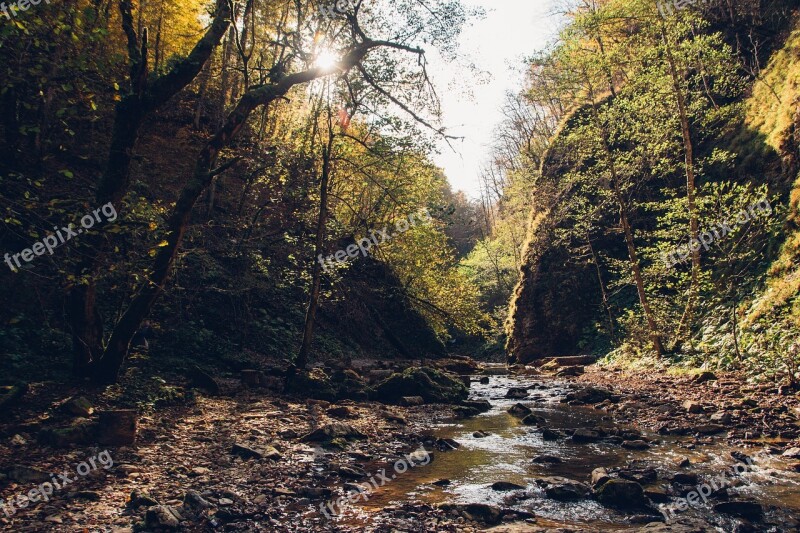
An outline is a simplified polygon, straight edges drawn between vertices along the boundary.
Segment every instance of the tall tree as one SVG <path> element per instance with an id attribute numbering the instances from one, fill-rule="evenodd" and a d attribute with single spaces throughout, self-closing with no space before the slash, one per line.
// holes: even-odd
<path id="1" fill-rule="evenodd" d="M 130 185 L 131 162 L 142 125 L 149 116 L 162 107 L 174 96 L 196 78 L 230 24 L 230 4 L 228 0 L 217 0 L 211 25 L 186 58 L 176 63 L 168 73 L 150 80 L 148 61 L 148 36 L 146 28 L 139 37 L 134 27 L 131 0 L 120 0 L 121 25 L 127 40 L 129 67 L 128 90 L 116 106 L 112 136 L 105 168 L 98 182 L 95 198 L 95 205 L 110 203 L 119 206 Z M 104 326 L 97 306 L 96 279 L 107 245 L 106 240 L 95 231 L 80 242 L 81 259 L 76 266 L 75 275 L 76 280 L 68 289 L 66 306 L 73 338 L 73 370 L 79 376 L 88 375 L 90 366 L 99 360 L 103 351 Z"/>

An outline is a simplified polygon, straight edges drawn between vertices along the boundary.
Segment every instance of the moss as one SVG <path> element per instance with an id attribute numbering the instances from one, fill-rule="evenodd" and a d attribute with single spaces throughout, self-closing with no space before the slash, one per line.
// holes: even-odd
<path id="1" fill-rule="evenodd" d="M 373 398 L 384 403 L 399 403 L 401 398 L 407 396 L 421 396 L 428 403 L 459 403 L 468 397 L 469 391 L 461 381 L 444 372 L 428 367 L 408 368 L 402 373 L 393 374 L 377 386 L 373 394 Z"/>
<path id="2" fill-rule="evenodd" d="M 325 372 L 320 369 L 313 369 L 309 371 L 299 370 L 291 372 L 287 375 L 285 391 L 290 394 L 294 394 L 303 397 L 330 401 L 334 401 L 337 396 L 337 392 L 332 382 Z"/>

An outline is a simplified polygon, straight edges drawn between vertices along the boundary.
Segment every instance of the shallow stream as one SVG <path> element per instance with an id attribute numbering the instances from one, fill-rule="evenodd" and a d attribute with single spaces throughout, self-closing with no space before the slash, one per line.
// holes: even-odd
<path id="1" fill-rule="evenodd" d="M 644 452 L 624 449 L 617 443 L 603 441 L 585 444 L 574 443 L 567 439 L 548 441 L 543 439 L 541 429 L 521 424 L 520 420 L 505 411 L 519 401 L 546 419 L 546 428 L 570 432 L 576 428 L 619 427 L 604 411 L 588 406 L 570 406 L 559 401 L 570 391 L 569 383 L 514 376 L 492 376 L 488 384 L 472 383 L 471 399 L 490 401 L 493 409 L 474 418 L 443 423 L 432 429 L 437 438 L 452 438 L 461 445 L 457 450 L 444 452 L 434 451 L 434 459 L 430 464 L 408 470 L 375 492 L 362 507 L 367 512 L 411 500 L 429 503 L 487 503 L 535 513 L 537 525 L 571 527 L 581 530 L 629 530 L 643 527 L 631 523 L 631 516 L 608 509 L 591 499 L 563 502 L 548 499 L 534 481 L 539 477 L 560 476 L 588 483 L 593 468 L 623 466 L 633 461 L 658 469 L 659 480 L 644 487 L 669 493 L 673 490 L 663 477 L 680 472 L 694 472 L 702 479 L 722 475 L 737 462 L 730 457 L 731 447 L 716 443 L 686 448 L 694 439 L 690 437 L 665 437 L 651 433 L 643 434 L 655 444 Z M 773 456 L 763 459 L 759 456 L 752 470 L 730 479 L 729 498 L 754 500 L 764 505 L 767 521 L 781 528 L 760 524 L 758 531 L 794 531 L 795 517 L 800 517 L 800 474 L 776 468 L 782 460 Z M 719 531 L 732 531 L 736 523 L 729 518 L 712 511 L 710 504 L 701 504 L 677 515 L 681 518 L 701 518 L 719 527 Z M 497 481 L 511 482 L 525 487 L 529 497 L 518 501 L 508 497 L 514 493 L 494 491 L 490 486 Z M 530 396 L 522 400 L 506 399 L 505 394 L 510 387 L 528 387 Z M 540 455 L 551 455 L 562 459 L 559 464 L 538 464 L 531 460 Z M 688 458 L 692 465 L 683 469 L 678 464 L 682 458 Z M 479 439 L 472 435 L 478 430 L 490 435 Z M 760 450 L 740 450 L 751 457 Z M 446 486 L 434 485 L 438 480 L 450 480 Z"/>

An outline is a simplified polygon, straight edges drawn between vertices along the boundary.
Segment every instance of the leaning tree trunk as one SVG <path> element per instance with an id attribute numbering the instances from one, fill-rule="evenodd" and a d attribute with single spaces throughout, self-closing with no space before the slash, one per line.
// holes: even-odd
<path id="1" fill-rule="evenodd" d="M 131 0 L 121 0 L 119 5 L 121 14 L 121 25 L 126 36 L 130 66 L 130 91 L 115 108 L 115 118 L 108 158 L 104 172 L 100 179 L 95 198 L 97 205 L 120 204 L 130 185 L 130 169 L 133 151 L 145 118 L 167 103 L 171 98 L 194 80 L 230 25 L 229 0 L 217 0 L 215 15 L 212 24 L 187 57 L 172 68 L 170 72 L 150 83 L 147 79 L 147 30 L 143 30 L 141 46 L 134 27 Z M 75 273 L 76 282 L 67 288 L 66 307 L 73 339 L 73 366 L 75 374 L 82 377 L 89 374 L 90 365 L 99 360 L 103 351 L 103 322 L 96 303 L 96 279 L 107 242 L 100 234 L 100 226 L 79 242 L 81 259 L 76 266 Z"/>
<path id="2" fill-rule="evenodd" d="M 94 279 L 104 245 L 104 241 L 97 231 L 85 236 L 81 246 L 82 257 L 76 267 L 77 279 L 68 292 L 66 303 L 66 311 L 71 324 L 73 347 L 73 371 L 76 376 L 83 377 L 87 375 L 92 362 L 98 360 L 103 351 L 103 322 L 96 303 L 96 285 Z M 138 97 L 127 97 L 116 107 L 115 122 L 106 170 L 96 193 L 96 205 L 103 205 L 107 203 L 118 204 L 127 190 L 130 179 L 130 167 L 133 147 L 137 141 L 143 115 Z"/>

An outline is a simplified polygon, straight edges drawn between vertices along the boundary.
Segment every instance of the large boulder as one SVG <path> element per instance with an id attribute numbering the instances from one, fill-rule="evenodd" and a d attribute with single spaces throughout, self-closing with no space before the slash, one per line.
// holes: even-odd
<path id="1" fill-rule="evenodd" d="M 564 400 L 573 404 L 595 404 L 611 398 L 612 394 L 609 390 L 597 387 L 589 386 L 569 393 L 566 395 Z"/>
<path id="2" fill-rule="evenodd" d="M 286 393 L 304 397 L 322 400 L 332 401 L 336 400 L 337 392 L 332 382 L 326 373 L 321 369 L 316 368 L 309 370 L 292 369 L 287 373 L 285 391 Z"/>
<path id="3" fill-rule="evenodd" d="M 583 483 L 566 478 L 554 476 L 535 480 L 538 485 L 543 488 L 548 498 L 563 501 L 577 500 L 585 498 L 590 491 L 589 486 Z"/>
<path id="4" fill-rule="evenodd" d="M 427 367 L 410 368 L 401 373 L 396 373 L 377 385 L 372 395 L 373 399 L 385 403 L 398 404 L 403 397 L 414 396 L 420 396 L 428 403 L 459 403 L 467 399 L 469 392 L 467 388 L 459 379 L 441 371 Z"/>
<path id="5" fill-rule="evenodd" d="M 604 483 L 597 489 L 595 494 L 599 502 L 604 506 L 622 510 L 635 510 L 647 508 L 649 506 L 649 502 L 644 493 L 642 486 L 638 482 L 622 479 L 610 479 Z"/>
<path id="6" fill-rule="evenodd" d="M 336 398 L 340 400 L 346 399 L 359 401 L 368 400 L 368 387 L 365 381 L 358 373 L 351 369 L 336 370 L 332 375 L 331 380 L 334 389 Z"/>

